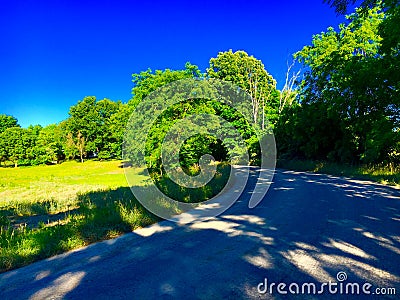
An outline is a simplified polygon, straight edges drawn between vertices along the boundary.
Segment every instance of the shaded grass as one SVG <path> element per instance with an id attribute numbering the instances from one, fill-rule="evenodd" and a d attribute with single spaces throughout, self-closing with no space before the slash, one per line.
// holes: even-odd
<path id="1" fill-rule="evenodd" d="M 91 191 L 109 189 L 128 186 L 125 178 L 123 169 L 119 168 L 121 161 L 108 161 L 104 162 L 92 161 L 87 161 L 83 164 L 72 161 L 58 165 L 11 168 L 0 168 L 0 210 L 7 208 L 11 215 L 22 216 L 27 216 L 41 214 L 54 214 L 72 209 L 78 207 L 78 195 Z M 137 184 L 143 184 L 144 177 L 138 174 L 137 177 Z"/>
<path id="2" fill-rule="evenodd" d="M 345 165 L 334 163 L 317 161 L 303 160 L 277 160 L 277 167 L 280 168 L 301 171 L 315 172 L 339 176 L 343 176 L 360 179 L 370 180 L 385 184 L 397 186 L 400 185 L 400 166 L 357 166 Z"/>
<path id="3" fill-rule="evenodd" d="M 133 198 L 131 191 L 127 186 L 121 188 L 99 191 L 94 191 L 79 195 L 79 208 L 75 210 L 73 214 L 66 213 L 64 218 L 51 222 L 40 222 L 37 228 L 23 224 L 17 228 L 4 224 L 0 228 L 0 271 L 5 271 L 28 264 L 34 261 L 48 257 L 70 250 L 87 245 L 94 242 L 116 237 L 123 233 L 157 222 L 159 219 L 144 209 L 137 200 Z"/>
<path id="4" fill-rule="evenodd" d="M 160 177 L 154 174 L 151 175 L 155 181 L 157 186 L 164 194 L 177 201 L 189 203 L 197 203 L 205 201 L 211 198 L 219 193 L 224 187 L 227 183 L 230 174 L 231 168 L 230 164 L 224 163 L 218 163 L 217 166 L 215 175 L 207 184 L 200 188 L 188 188 L 178 185 L 167 176 Z M 195 176 L 199 174 L 200 169 L 192 166 L 184 170 L 189 176 Z"/>
<path id="5" fill-rule="evenodd" d="M 0 192 L 0 228 L 0 273 L 61 253 L 87 245 L 91 243 L 115 237 L 138 228 L 146 226 L 161 220 L 146 210 L 134 197 L 125 179 L 124 173 L 119 161 L 105 162 L 88 161 L 82 164 L 74 162 L 70 162 L 57 166 L 45 166 L 0 169 L 0 178 L 4 179 Z M 158 183 L 169 196 L 188 202 L 200 202 L 206 200 L 223 188 L 230 170 L 229 165 L 220 165 L 216 178 L 207 186 L 203 188 L 182 190 L 165 177 L 158 178 Z M 145 188 L 144 177 L 139 169 L 134 171 L 137 185 Z M 53 185 L 53 190 L 46 193 Z"/>
<path id="6" fill-rule="evenodd" d="M 104 162 L 88 161 L 82 164 L 75 162 L 67 162 L 59 165 L 11 168 L 0 168 L 0 273 L 38 260 L 73 249 L 87 245 L 93 242 L 115 237 L 125 232 L 156 222 L 157 218 L 145 210 L 134 198 L 128 187 L 120 161 L 110 161 Z M 138 185 L 145 184 L 139 169 L 135 178 Z"/>

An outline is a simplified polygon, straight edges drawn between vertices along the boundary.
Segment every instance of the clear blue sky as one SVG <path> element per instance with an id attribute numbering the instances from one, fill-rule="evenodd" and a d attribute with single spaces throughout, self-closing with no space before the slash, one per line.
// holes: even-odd
<path id="1" fill-rule="evenodd" d="M 335 27 L 345 20 L 343 16 L 337 16 L 332 8 L 320 0 L 298 1 L 204 0 L 190 1 L 101 1 L 65 1 L 0 0 L 0 67 L 0 112 L 15 116 L 23 127 L 33 124 L 45 125 L 59 122 L 68 117 L 69 107 L 84 97 L 93 95 L 100 99 L 107 98 L 125 102 L 131 98 L 131 74 L 148 69 L 182 69 L 187 61 L 197 65 L 205 72 L 209 59 L 226 50 L 243 50 L 263 61 L 267 70 L 278 82 L 278 87 L 282 86 L 287 62 L 291 54 L 311 42 L 312 35 L 325 30 L 331 25 Z"/>

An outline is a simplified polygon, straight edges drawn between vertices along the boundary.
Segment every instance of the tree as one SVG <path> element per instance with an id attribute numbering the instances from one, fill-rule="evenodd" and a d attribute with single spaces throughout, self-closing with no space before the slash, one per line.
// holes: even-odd
<path id="1" fill-rule="evenodd" d="M 185 69 L 181 70 L 173 70 L 169 69 L 152 71 L 151 69 L 138 73 L 132 74 L 132 81 L 135 85 L 132 89 L 132 97 L 126 106 L 121 104 L 119 111 L 110 118 L 110 129 L 112 132 L 112 137 L 113 141 L 110 145 L 118 155 L 122 154 L 121 144 L 122 144 L 124 132 L 130 116 L 137 105 L 142 102 L 142 100 L 158 89 L 170 83 L 180 80 L 191 78 L 202 78 L 202 74 L 197 66 L 187 62 L 185 65 Z M 153 165 L 159 165 L 159 153 L 154 149 L 159 149 L 158 139 L 154 136 L 153 139 L 153 146 L 149 148 L 154 150 L 152 162 Z M 167 128 L 166 124 L 159 124 L 160 127 Z M 160 128 L 159 133 L 163 132 Z"/>
<path id="2" fill-rule="evenodd" d="M 114 138 L 115 137 L 114 132 L 117 128 L 116 126 L 112 126 L 111 119 L 114 115 L 118 113 L 122 105 L 121 101 L 115 102 L 108 99 L 104 99 L 97 102 L 95 106 L 95 110 L 97 111 L 99 118 L 97 122 L 97 126 L 99 130 L 94 142 L 96 149 L 97 155 L 99 159 L 108 159 L 112 156 L 116 156 L 119 154 L 113 150 L 118 150 L 112 145 L 116 142 Z"/>
<path id="3" fill-rule="evenodd" d="M 83 164 L 84 160 L 83 158 L 86 152 L 85 149 L 85 137 L 80 133 L 82 132 L 78 131 L 77 138 L 76 146 L 79 152 L 81 162 L 82 162 Z"/>
<path id="4" fill-rule="evenodd" d="M 73 149 L 72 144 L 77 145 L 84 145 L 85 150 L 79 151 L 81 156 L 88 152 L 94 155 L 100 155 L 101 158 L 108 158 L 113 155 L 110 145 L 113 133 L 110 130 L 110 120 L 114 114 L 118 112 L 122 103 L 105 99 L 98 101 L 93 97 L 86 97 L 75 105 L 71 107 L 69 112 L 70 116 L 65 125 L 67 134 L 70 133 L 69 137 L 68 148 L 69 150 Z M 74 151 L 70 151 L 71 155 Z"/>
<path id="5" fill-rule="evenodd" d="M 365 0 L 361 1 L 355 0 L 323 0 L 324 3 L 328 3 L 331 7 L 335 8 L 336 13 L 341 14 L 346 14 L 348 9 L 349 5 L 355 5 L 358 1 L 360 4 L 360 8 L 361 8 L 360 12 L 363 14 L 366 14 L 368 10 L 373 8 L 379 5 L 380 6 L 381 5 L 385 8 L 389 9 L 389 10 L 394 8 L 399 5 L 399 1 L 397 0 Z"/>
<path id="6" fill-rule="evenodd" d="M 292 143 L 292 152 L 310 158 L 319 159 L 323 158 L 338 161 L 356 163 L 373 163 L 384 162 L 389 163 L 399 139 L 395 120 L 398 115 L 398 97 L 392 97 L 398 93 L 398 83 L 394 83 L 387 78 L 386 67 L 386 56 L 381 53 L 382 37 L 378 34 L 384 18 L 381 8 L 378 6 L 365 12 L 361 9 L 357 9 L 356 13 L 348 16 L 349 24 L 340 24 L 338 33 L 332 28 L 313 37 L 312 45 L 305 47 L 294 56 L 308 68 L 301 86 L 300 96 L 301 107 L 296 110 L 295 122 L 290 123 L 296 128 L 291 128 L 293 140 L 297 140 L 298 144 Z M 286 112 L 293 115 L 293 109 Z M 286 130 L 280 128 L 281 132 Z"/>
<path id="7" fill-rule="evenodd" d="M 13 162 L 14 166 L 18 168 L 19 161 L 25 162 L 23 160 L 30 159 L 29 155 L 30 151 L 34 146 L 35 138 L 29 130 L 24 128 L 16 127 L 6 128 L 6 130 L 0 134 L 0 153 L 2 156 L 2 160 L 5 161 L 9 160 L 9 161 Z"/>
<path id="8" fill-rule="evenodd" d="M 144 112 L 136 122 L 139 123 L 146 119 L 151 119 L 151 116 L 158 112 L 158 106 L 162 107 L 166 102 L 178 96 L 178 94 L 169 91 L 167 87 L 169 83 L 185 79 L 198 78 L 202 77 L 198 67 L 187 62 L 184 70 L 169 70 L 171 69 L 153 71 L 149 70 L 133 75 L 134 88 L 132 90 L 133 97 L 128 103 L 127 107 L 122 109 L 121 114 L 116 114 L 114 118 L 122 118 L 125 130 L 127 120 L 125 116 L 129 117 L 133 110 L 145 97 L 151 97 L 151 101 L 154 105 Z M 187 103 L 181 103 L 167 109 L 159 118 L 152 128 L 147 139 L 141 136 L 140 131 L 143 129 L 135 126 L 135 130 L 130 129 L 129 133 L 135 132 L 135 137 L 136 141 L 132 140 L 130 145 L 128 146 L 129 150 L 125 147 L 126 152 L 135 154 L 129 155 L 130 159 L 134 160 L 143 153 L 138 153 L 138 144 L 142 145 L 146 143 L 146 153 L 147 161 L 150 167 L 162 172 L 161 153 L 161 148 L 163 139 L 171 126 L 177 119 L 185 117 L 190 113 L 198 113 L 201 111 L 212 111 L 212 108 L 188 101 Z M 154 92 L 160 88 L 165 88 L 168 95 L 168 99 L 160 98 L 158 94 L 154 95 Z M 139 141 L 137 137 L 144 138 Z"/>
<path id="9" fill-rule="evenodd" d="M 378 33 L 381 38 L 381 45 L 378 52 L 379 56 L 372 69 L 378 71 L 379 75 L 377 79 L 385 83 L 387 87 L 385 97 L 393 99 L 389 101 L 393 104 L 390 107 L 392 119 L 395 119 L 396 127 L 400 127 L 400 103 L 399 105 L 400 94 L 400 28 L 398 24 L 400 24 L 400 4 L 399 0 L 365 0 L 361 2 L 360 0 L 362 9 L 360 11 L 361 16 L 365 18 L 368 14 L 368 8 L 381 7 L 385 14 L 384 18 L 380 23 L 378 29 Z M 357 2 L 356 0 L 329 0 L 323 2 L 328 2 L 331 6 L 335 8 L 338 13 L 344 14 L 350 2 L 353 4 Z"/>
<path id="10" fill-rule="evenodd" d="M 86 97 L 75 105 L 70 107 L 69 115 L 71 115 L 67 121 L 67 132 L 72 134 L 75 144 L 79 143 L 78 142 L 77 137 L 79 132 L 85 138 L 86 142 L 86 150 L 92 152 L 92 153 L 96 152 L 96 140 L 101 134 L 102 136 L 101 129 L 98 125 L 101 121 L 101 117 L 96 109 L 96 97 L 90 96 L 91 97 Z"/>
<path id="11" fill-rule="evenodd" d="M 61 126 L 55 124 L 51 124 L 41 129 L 38 135 L 35 146 L 35 151 L 36 155 L 35 159 L 38 164 L 53 162 L 57 162 L 58 163 L 61 159 L 63 155 L 63 132 Z"/>
<path id="12" fill-rule="evenodd" d="M 84 158 L 86 155 L 86 146 L 85 142 L 86 142 L 85 138 L 81 133 L 79 130 L 75 138 L 71 132 L 70 131 L 67 135 L 66 142 L 66 147 L 65 147 L 68 159 L 69 158 L 73 158 L 77 155 L 79 155 L 79 157 L 82 164 L 84 162 Z"/>
<path id="13" fill-rule="evenodd" d="M 344 14 L 346 13 L 349 6 L 349 5 L 353 5 L 357 2 L 359 2 L 356 0 L 325 0 L 322 2 L 328 3 L 331 7 L 335 8 L 336 13 L 340 14 Z M 360 1 L 363 11 L 369 8 L 376 6 L 376 5 L 379 0 L 362 0 L 364 1 Z"/>
<path id="14" fill-rule="evenodd" d="M 279 115 L 281 114 L 284 108 L 288 106 L 292 106 L 293 102 L 296 100 L 298 92 L 295 90 L 295 86 L 299 77 L 301 73 L 301 69 L 296 72 L 292 71 L 293 68 L 295 64 L 295 60 L 289 65 L 288 63 L 288 67 L 285 78 L 285 83 L 282 89 L 279 94 Z"/>
<path id="15" fill-rule="evenodd" d="M 134 107 L 143 99 L 150 94 L 150 93 L 167 84 L 175 81 L 187 78 L 201 78 L 202 74 L 197 66 L 187 62 L 185 65 L 185 69 L 181 70 L 173 70 L 169 69 L 161 70 L 156 70 L 154 73 L 150 68 L 146 71 L 141 72 L 138 74 L 136 73 L 132 74 L 132 82 L 134 83 L 134 87 L 132 89 L 132 93 L 133 97 L 128 103 L 129 106 Z"/>
<path id="16" fill-rule="evenodd" d="M 128 105 L 120 103 L 119 106 L 118 111 L 110 117 L 106 126 L 108 129 L 108 137 L 107 150 L 112 155 L 119 158 L 122 158 L 122 147 L 124 135 L 125 130 L 130 116 L 134 108 Z M 101 156 L 99 153 L 99 159 Z"/>
<path id="17" fill-rule="evenodd" d="M 269 120 L 277 118 L 273 116 L 278 112 L 278 93 L 276 89 L 276 82 L 270 74 L 266 71 L 262 62 L 242 51 L 233 52 L 230 50 L 228 51 L 219 53 L 216 58 L 211 58 L 207 72 L 207 77 L 228 81 L 247 91 L 250 95 L 252 100 L 253 114 L 253 120 L 254 124 L 260 123 L 263 130 L 266 128 L 266 116 Z"/>
<path id="18" fill-rule="evenodd" d="M 64 150 L 64 153 L 67 159 L 74 159 L 78 154 L 78 150 L 76 146 L 74 137 L 73 136 L 72 132 L 68 132 L 66 136 L 66 137 L 63 150 Z"/>
<path id="19" fill-rule="evenodd" d="M 0 114 L 0 134 L 6 130 L 7 128 L 16 127 L 20 127 L 16 118 L 12 116 L 3 114 Z"/>
<path id="20" fill-rule="evenodd" d="M 244 90 L 218 80 L 196 80 L 190 79 L 177 82 L 171 85 L 163 86 L 158 92 L 150 94 L 146 99 L 137 105 L 134 114 L 134 119 L 130 120 L 124 146 L 124 156 L 132 161 L 135 165 L 142 166 L 144 162 L 156 173 L 163 173 L 164 163 L 162 159 L 162 152 L 169 153 L 163 159 L 178 158 L 165 165 L 175 168 L 180 166 L 188 168 L 198 163 L 202 155 L 211 154 L 215 159 L 226 160 L 228 155 L 234 157 L 232 161 L 240 160 L 246 154 L 237 150 L 244 150 L 238 146 L 237 133 L 238 131 L 245 143 L 251 140 L 255 134 L 251 124 L 251 101 Z M 218 101 L 223 97 L 228 95 L 233 96 L 223 99 L 232 102 L 237 101 L 237 107 L 241 107 L 239 113 L 234 107 Z M 249 118 L 247 120 L 242 114 L 243 110 Z M 246 94 L 248 98 L 243 97 Z"/>
<path id="21" fill-rule="evenodd" d="M 21 160 L 21 163 L 25 165 L 37 165 L 43 163 L 44 163 L 41 159 L 41 154 L 39 151 L 38 147 L 36 146 L 37 140 L 41 131 L 44 128 L 40 125 L 31 125 L 25 130 L 27 131 L 27 135 L 25 136 L 29 136 L 30 141 L 30 145 L 26 150 L 26 154 L 23 160 Z"/>

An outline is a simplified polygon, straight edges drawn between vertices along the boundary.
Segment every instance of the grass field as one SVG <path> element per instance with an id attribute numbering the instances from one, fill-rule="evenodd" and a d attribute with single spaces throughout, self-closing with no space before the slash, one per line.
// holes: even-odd
<path id="1" fill-rule="evenodd" d="M 82 164 L 75 162 L 66 162 L 60 165 L 13 168 L 0 168 L 0 272 L 21 266 L 37 260 L 89 244 L 96 241 L 114 237 L 137 228 L 156 222 L 157 218 L 146 211 L 134 198 L 126 182 L 123 169 L 119 161 L 100 162 L 96 161 L 88 161 Z M 137 184 L 142 186 L 144 177 L 138 169 Z"/>
<path id="2" fill-rule="evenodd" d="M 133 196 L 125 178 L 124 171 L 120 161 L 87 161 L 83 163 L 73 161 L 63 163 L 59 165 L 11 168 L 0 168 L 0 272 L 2 272 L 28 264 L 37 260 L 45 258 L 98 241 L 115 237 L 121 234 L 160 221 L 157 217 L 146 211 L 138 201 Z M 230 168 L 226 165 L 222 164 L 217 167 L 218 172 L 216 177 L 206 187 L 199 189 L 183 189 L 166 178 L 158 178 L 159 187 L 175 199 L 188 202 L 200 202 L 210 198 L 221 190 L 225 184 Z M 146 188 L 145 176 L 141 175 L 141 169 L 132 169 L 134 174 L 132 178 L 136 185 Z"/>
<path id="3" fill-rule="evenodd" d="M 108 161 L 104 162 L 88 161 L 83 164 L 72 161 L 57 165 L 13 168 L 0 168 L 0 207 L 7 207 L 13 209 L 16 216 L 27 216 L 42 213 L 49 213 L 53 214 L 67 210 L 77 206 L 78 195 L 91 191 L 100 190 L 114 189 L 122 187 L 127 187 L 127 183 L 119 161 Z M 143 176 L 138 175 L 137 182 L 139 185 Z"/>

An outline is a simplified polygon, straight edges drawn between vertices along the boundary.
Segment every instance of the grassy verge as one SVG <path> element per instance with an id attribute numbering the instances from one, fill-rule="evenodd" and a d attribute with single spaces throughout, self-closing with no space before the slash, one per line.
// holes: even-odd
<path id="1" fill-rule="evenodd" d="M 370 180 L 389 185 L 400 186 L 400 166 L 393 167 L 381 166 L 358 166 L 342 165 L 334 163 L 303 160 L 277 160 L 277 167 L 280 168 L 301 171 L 315 172 L 339 176 L 343 176 L 360 179 Z"/>
<path id="2" fill-rule="evenodd" d="M 0 168 L 0 272 L 10 270 L 44 258 L 84 246 L 97 241 L 116 237 L 121 234 L 160 221 L 157 217 L 145 210 L 132 194 L 126 182 L 123 169 L 119 167 L 122 162 L 116 161 L 104 162 L 88 161 L 82 164 L 75 162 L 67 162 L 60 165 L 12 168 Z M 223 165 L 219 169 L 215 180 L 203 189 L 187 189 L 183 190 L 166 178 L 161 178 L 158 184 L 172 197 L 179 196 L 178 200 L 190 202 L 200 202 L 206 200 L 224 186 L 230 169 Z M 139 169 L 134 170 L 136 185 L 146 188 L 145 178 Z"/>

